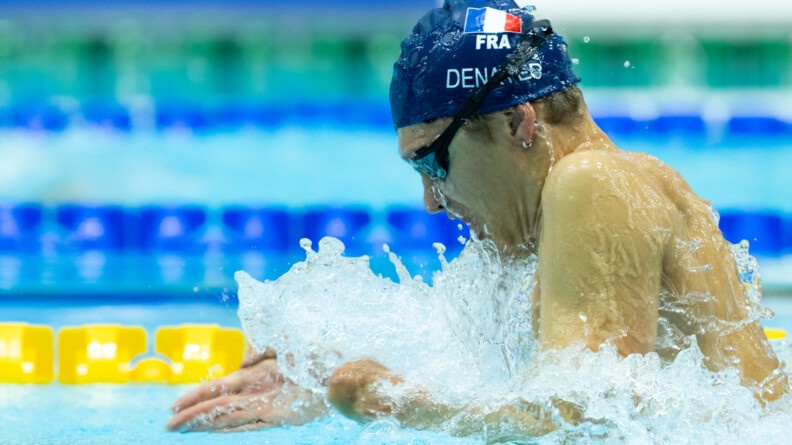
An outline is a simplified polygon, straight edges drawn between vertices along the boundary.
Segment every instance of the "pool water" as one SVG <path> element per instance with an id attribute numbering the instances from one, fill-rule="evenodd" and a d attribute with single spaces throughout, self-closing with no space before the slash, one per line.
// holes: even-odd
<path id="1" fill-rule="evenodd" d="M 142 444 L 238 445 L 243 444 L 375 444 L 389 443 L 442 444 L 479 443 L 473 439 L 465 440 L 428 432 L 417 433 L 398 429 L 388 422 L 379 422 L 365 427 L 336 414 L 300 427 L 286 427 L 260 431 L 223 434 L 213 433 L 165 433 L 163 424 L 168 420 L 170 404 L 190 387 L 185 386 L 141 385 L 66 385 L 54 384 L 45 386 L 0 385 L 0 414 L 3 420 L 0 430 L 3 444 L 111 444 L 115 445 Z"/>
<path id="2" fill-rule="evenodd" d="M 195 135 L 185 132 L 119 134 L 70 129 L 58 135 L 5 131 L 0 134 L 6 166 L 0 166 L 0 192 L 12 201 L 113 203 L 129 207 L 148 203 L 155 198 L 161 202 L 198 202 L 214 208 L 231 202 L 250 206 L 267 205 L 299 209 L 318 204 L 359 205 L 380 210 L 394 204 L 414 206 L 421 200 L 420 181 L 405 163 L 399 161 L 394 133 L 379 131 L 352 132 L 318 129 L 289 128 L 278 131 L 245 130 L 234 134 Z M 169 434 L 164 431 L 172 401 L 193 387 L 189 385 L 90 385 L 72 386 L 55 383 L 47 385 L 0 385 L 0 443 L 114 443 L 223 443 L 398 444 L 483 443 L 481 437 L 461 440 L 444 434 L 403 430 L 384 420 L 364 427 L 336 415 L 300 427 L 224 435 L 210 434 Z M 720 210 L 758 207 L 780 213 L 792 213 L 792 203 L 780 190 L 789 190 L 792 179 L 785 169 L 792 154 L 792 145 L 786 140 L 770 148 L 746 140 L 732 141 L 725 147 L 703 144 L 701 148 L 674 142 L 621 138 L 619 146 L 654 154 L 681 172 L 695 190 Z M 41 299 L 6 294 L 0 305 L 0 320 L 50 325 L 54 328 L 92 323 L 115 323 L 144 326 L 152 334 L 157 327 L 185 323 L 216 323 L 222 326 L 241 328 L 235 299 L 205 292 L 175 295 L 144 292 L 149 283 L 142 282 L 134 297 L 113 290 L 113 283 L 106 283 L 99 294 L 60 296 L 55 292 Z M 781 327 L 792 333 L 792 297 L 789 292 L 789 255 L 770 259 L 764 283 L 777 286 L 772 298 L 764 298 L 764 304 L 777 312 L 776 320 L 764 321 L 766 327 Z M 792 348 L 786 341 L 773 343 L 782 358 L 792 364 Z M 711 443 L 717 429 L 710 427 L 701 433 L 710 437 L 689 437 L 695 443 Z M 779 443 L 779 432 L 770 430 L 764 443 Z M 761 425 L 773 426 L 774 413 L 763 413 Z M 328 179 L 328 165 L 334 165 L 332 180 Z M 598 437 L 596 430 L 578 434 Z M 734 182 L 739 177 L 739 187 L 723 187 Z M 25 181 L 30 187 L 18 188 L 19 181 Z"/>
<path id="3" fill-rule="evenodd" d="M 248 128 L 235 132 L 196 134 L 189 131 L 141 132 L 126 133 L 77 128 L 55 134 L 0 129 L 0 153 L 7 162 L 0 166 L 0 193 L 5 199 L 20 202 L 98 202 L 128 205 L 157 202 L 199 203 L 216 206 L 230 203 L 298 207 L 314 205 L 360 205 L 378 208 L 396 204 L 419 205 L 422 194 L 419 177 L 398 155 L 396 134 L 393 130 L 292 127 L 271 130 Z M 714 142 L 685 134 L 669 139 L 654 135 L 609 133 L 617 145 L 624 150 L 645 152 L 656 156 L 681 173 L 699 195 L 711 201 L 717 210 L 762 208 L 780 212 L 792 212 L 792 203 L 778 190 L 792 190 L 792 180 L 786 169 L 792 157 L 792 141 L 788 138 L 773 140 L 743 135 L 729 136 L 728 140 Z M 740 179 L 738 186 L 727 188 L 736 178 Z"/>
<path id="4" fill-rule="evenodd" d="M 660 367 L 649 358 L 634 357 L 621 360 L 606 351 L 573 359 L 562 354 L 552 358 L 549 375 L 526 364 L 523 371 L 539 373 L 539 387 L 532 374 L 518 390 L 533 392 L 540 400 L 560 388 L 569 387 L 579 394 L 594 390 L 589 396 L 602 403 L 589 409 L 620 420 L 622 425 L 590 423 L 539 439 L 536 443 L 558 443 L 567 433 L 572 443 L 654 443 L 646 439 L 654 437 L 661 443 L 717 443 L 735 433 L 729 425 L 709 416 L 737 416 L 739 425 L 748 426 L 751 418 L 767 443 L 778 443 L 783 432 L 778 423 L 788 422 L 789 396 L 761 411 L 747 390 L 735 384 L 728 372 L 721 376 L 726 385 L 713 385 L 712 374 L 698 372 L 702 360 L 691 351 L 688 364 L 678 359 L 669 367 Z M 165 433 L 164 426 L 170 416 L 169 407 L 181 395 L 192 389 L 195 385 L 109 384 L 69 385 L 55 383 L 44 385 L 0 385 L 0 443 L 87 443 L 238 444 L 242 443 L 371 444 L 430 444 L 485 443 L 484 437 L 472 437 L 462 440 L 443 433 L 401 429 L 387 419 L 362 426 L 335 414 L 302 426 L 232 434 L 191 433 L 187 434 Z M 397 313 L 371 313 L 371 320 L 361 320 L 350 332 L 364 330 L 386 318 L 394 324 L 355 343 L 375 357 L 416 367 L 431 365 L 444 353 L 431 348 L 443 347 L 441 331 L 432 331 L 438 317 L 423 284 L 405 279 L 398 285 L 368 272 L 366 263 L 342 257 L 333 244 L 320 243 L 318 256 L 309 252 L 305 267 L 292 269 L 279 283 L 260 284 L 255 286 L 278 286 L 300 296 L 295 306 L 280 305 L 276 310 L 303 311 L 289 315 L 305 332 L 292 331 L 292 341 L 299 342 L 302 334 L 309 342 L 319 326 L 333 330 L 333 324 L 301 323 L 308 317 L 344 319 L 342 299 L 353 304 L 369 300 L 373 308 L 389 305 L 388 298 L 402 298 Z M 270 341 L 259 336 L 258 326 L 270 321 L 276 326 L 284 320 L 273 319 L 257 305 L 273 307 L 267 299 L 251 300 L 247 282 L 241 281 L 239 310 L 236 300 L 218 298 L 197 302 L 177 301 L 143 304 L 130 299 L 112 304 L 58 302 L 54 300 L 2 302 L 2 319 L 48 325 L 54 328 L 100 322 L 142 326 L 151 333 L 160 326 L 188 323 L 214 323 L 230 327 L 245 327 L 255 341 Z M 765 298 L 762 303 L 777 313 L 774 319 L 764 321 L 764 326 L 792 330 L 792 295 Z M 629 391 L 642 391 L 657 399 L 658 406 L 644 408 L 655 416 L 644 419 L 639 415 L 619 412 L 625 405 L 634 406 L 632 399 L 622 400 Z M 449 292 L 464 299 L 457 290 L 472 284 L 487 286 L 487 280 L 465 279 L 466 275 L 450 274 L 433 285 L 437 292 Z M 472 376 L 460 374 L 448 383 L 463 398 L 503 387 L 472 387 L 466 383 Z M 472 320 L 474 327 L 486 328 L 486 299 L 477 298 L 467 310 L 482 317 Z M 785 340 L 772 343 L 781 358 L 792 364 L 792 346 Z M 487 368 L 499 361 L 475 360 L 467 363 L 485 375 L 500 370 Z M 418 318 L 430 330 L 399 337 L 399 329 L 412 326 Z M 426 347 L 412 357 L 403 355 L 404 347 L 428 340 Z M 479 266 L 469 256 L 455 260 L 450 267 Z M 625 382 L 635 385 L 620 393 L 618 389 L 625 372 L 638 374 Z M 444 363 L 431 368 L 432 377 L 442 376 Z M 681 437 L 696 429 L 701 421 L 700 437 Z M 467 293 L 478 296 L 490 294 L 475 287 Z M 670 403 L 678 409 L 665 412 L 662 403 Z M 755 433 L 750 429 L 738 433 L 745 439 Z M 424 319 L 412 312 L 425 306 Z M 372 286 L 381 286 L 378 295 L 370 295 Z M 319 312 L 312 305 L 330 306 Z M 491 269 L 484 268 L 481 275 L 488 276 Z M 338 289 L 326 289 L 329 282 Z M 677 428 L 675 421 L 687 422 Z"/>
<path id="5" fill-rule="evenodd" d="M 197 385 L 137 384 L 101 384 L 67 385 L 55 382 L 43 385 L 0 384 L 0 443 L 5 444 L 177 444 L 278 444 L 425 443 L 439 444 L 478 443 L 473 440 L 462 440 L 438 433 L 401 431 L 389 422 L 378 422 L 365 427 L 336 414 L 300 427 L 285 427 L 262 431 L 227 434 L 203 433 L 178 434 L 165 432 L 165 425 L 170 416 L 170 407 L 175 400 Z M 29 323 L 51 326 L 55 332 L 62 327 L 96 323 L 113 323 L 142 326 L 148 331 L 150 343 L 148 350 L 153 351 L 153 333 L 158 327 L 190 323 L 214 323 L 224 327 L 240 328 L 236 301 L 219 299 L 200 302 L 178 302 L 142 304 L 129 300 L 112 304 L 93 304 L 89 301 L 59 303 L 53 300 L 34 302 L 0 303 L 0 312 L 4 321 L 24 320 Z"/>
<path id="6" fill-rule="evenodd" d="M 481 438 L 461 439 L 438 433 L 401 430 L 388 421 L 376 422 L 365 427 L 335 414 L 303 426 L 230 434 L 198 433 L 181 434 L 165 432 L 164 426 L 170 416 L 169 408 L 176 399 L 196 385 L 125 384 L 121 385 L 104 384 L 72 385 L 53 383 L 45 385 L 0 385 L 0 443 L 7 444 L 188 444 L 192 445 L 209 444 L 217 445 L 264 444 L 447 444 L 484 443 Z M 239 327 L 234 305 L 207 303 L 203 304 L 171 304 L 96 306 L 47 304 L 39 306 L 25 305 L 1 308 L 5 319 L 16 319 L 22 316 L 34 323 L 43 323 L 54 327 L 102 321 L 142 325 L 151 332 L 158 326 L 189 321 L 200 322 L 215 322 L 225 326 Z M 776 312 L 776 319 L 764 322 L 765 327 L 781 327 L 792 333 L 792 296 L 765 299 L 765 305 Z M 780 354 L 792 364 L 792 348 L 786 340 L 772 343 Z"/>

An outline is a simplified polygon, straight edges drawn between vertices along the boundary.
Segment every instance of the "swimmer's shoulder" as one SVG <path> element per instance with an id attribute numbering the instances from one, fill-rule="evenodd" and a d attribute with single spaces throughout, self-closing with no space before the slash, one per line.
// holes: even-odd
<path id="1" fill-rule="evenodd" d="M 657 158 L 646 154 L 613 149 L 611 150 L 582 150 L 573 152 L 560 159 L 552 168 L 546 179 L 542 193 L 543 207 L 556 206 L 582 208 L 591 205 L 599 206 L 595 202 L 603 202 L 601 198 L 609 198 L 616 206 L 645 207 L 650 203 L 659 211 L 664 208 L 671 210 L 674 200 L 667 192 L 674 187 L 672 183 L 681 178 L 672 168 L 663 165 Z M 663 197 L 666 204 L 658 208 L 655 202 L 658 197 Z M 669 177 L 675 178 L 669 182 Z"/>
<path id="2" fill-rule="evenodd" d="M 669 198 L 678 203 L 687 202 L 692 200 L 696 201 L 701 200 L 692 190 L 685 178 L 676 170 L 655 156 L 645 153 L 624 151 L 620 150 L 614 153 L 614 157 L 623 163 L 625 169 L 631 169 L 641 175 L 638 177 L 643 179 L 645 183 Z"/>
<path id="3" fill-rule="evenodd" d="M 631 181 L 637 181 L 654 188 L 690 191 L 690 187 L 682 176 L 675 170 L 653 155 L 639 152 L 632 152 L 614 148 L 610 150 L 581 150 L 570 153 L 559 160 L 548 175 L 545 187 L 577 184 L 581 186 L 595 186 L 599 182 L 604 182 L 608 179 L 619 178 L 627 178 Z"/>
<path id="4" fill-rule="evenodd" d="M 583 150 L 570 153 L 558 160 L 547 175 L 541 194 L 541 203 L 544 221 L 558 228 L 560 224 L 583 227 L 597 221 L 603 222 L 611 220 L 614 214 L 613 207 L 626 207 L 625 203 L 628 201 L 629 187 L 622 186 L 624 175 L 622 174 L 623 168 L 610 152 L 595 150 Z"/>
<path id="5" fill-rule="evenodd" d="M 611 178 L 622 173 L 625 167 L 616 155 L 617 151 L 591 150 L 582 150 L 573 152 L 563 157 L 555 163 L 548 174 L 543 188 L 543 199 L 568 196 L 572 193 L 587 191 L 592 191 L 612 186 Z"/>

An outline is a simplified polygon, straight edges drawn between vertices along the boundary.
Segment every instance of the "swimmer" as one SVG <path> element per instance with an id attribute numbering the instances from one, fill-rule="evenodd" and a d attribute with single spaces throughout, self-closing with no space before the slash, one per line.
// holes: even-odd
<path id="1" fill-rule="evenodd" d="M 391 106 L 402 158 L 416 169 L 423 183 L 425 208 L 431 213 L 443 212 L 468 224 L 474 237 L 490 240 L 507 256 L 539 255 L 531 323 L 543 350 L 574 348 L 596 350 L 609 341 L 621 355 L 656 353 L 669 362 L 693 337 L 710 371 L 734 368 L 763 405 L 789 392 L 788 381 L 755 315 L 727 241 L 723 238 L 709 203 L 696 195 L 680 175 L 653 156 L 619 150 L 590 116 L 563 40 L 545 20 L 535 20 L 532 10 L 509 0 L 446 0 L 444 6 L 428 12 L 404 41 L 391 86 Z M 181 431 L 254 429 L 287 424 L 299 425 L 326 414 L 326 402 L 286 381 L 277 369 L 278 358 L 271 351 L 251 356 L 239 371 L 197 389 L 177 401 L 167 429 Z M 463 409 L 476 414 L 477 407 L 453 408 L 436 404 L 428 392 L 412 386 L 409 400 L 392 400 L 377 391 L 381 384 L 408 385 L 402 378 L 371 359 L 342 364 L 327 382 L 329 403 L 343 415 L 362 422 L 392 415 L 406 427 L 433 428 Z M 553 421 L 536 407 L 517 406 L 479 415 L 483 422 L 456 433 L 474 433 L 477 427 L 508 418 L 529 434 L 543 434 L 553 429 Z M 553 404 L 569 422 L 579 416 L 573 405 L 560 401 Z"/>

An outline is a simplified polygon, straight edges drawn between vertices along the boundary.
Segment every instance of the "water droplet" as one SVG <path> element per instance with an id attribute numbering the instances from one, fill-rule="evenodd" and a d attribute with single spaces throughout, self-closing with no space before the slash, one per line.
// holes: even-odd
<path id="1" fill-rule="evenodd" d="M 624 62 L 624 66 L 625 68 L 629 68 L 631 65 L 629 60 L 628 60 Z"/>
<path id="2" fill-rule="evenodd" d="M 590 37 L 588 36 L 584 36 L 583 38 L 583 42 L 585 43 L 589 43 L 590 41 Z"/>
<path id="3" fill-rule="evenodd" d="M 579 64 L 579 60 L 578 58 L 575 58 L 571 59 L 571 61 L 573 65 L 577 65 Z"/>

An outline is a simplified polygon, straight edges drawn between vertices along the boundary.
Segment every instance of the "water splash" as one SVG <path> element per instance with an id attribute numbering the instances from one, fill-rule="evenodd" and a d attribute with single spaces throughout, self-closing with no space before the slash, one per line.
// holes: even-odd
<path id="1" fill-rule="evenodd" d="M 755 305 L 760 305 L 761 293 L 761 277 L 759 271 L 759 266 L 757 260 L 749 252 L 749 241 L 743 240 L 739 243 L 730 245 L 731 252 L 735 260 L 738 270 L 739 278 L 744 285 L 751 302 Z"/>
<path id="2" fill-rule="evenodd" d="M 734 369 L 716 373 L 707 370 L 694 337 L 671 338 L 678 353 L 673 361 L 662 360 L 657 353 L 621 357 L 612 345 L 605 345 L 599 352 L 538 351 L 530 322 L 536 260 L 535 255 L 519 261 L 502 258 L 492 243 L 470 241 L 459 258 L 449 263 L 444 259 L 442 246 L 437 246 L 442 266 L 430 286 L 409 274 L 394 252 L 387 252 L 399 275 L 399 284 L 371 273 L 367 257 L 351 258 L 343 256 L 344 245 L 336 239 L 324 238 L 315 252 L 305 240 L 306 259 L 276 281 L 261 283 L 238 271 L 240 318 L 249 340 L 255 348 L 273 347 L 279 353 L 284 374 L 317 394 L 327 392 L 322 383 L 340 363 L 370 357 L 430 391 L 438 402 L 454 406 L 476 406 L 476 411 L 464 411 L 444 423 L 445 432 L 457 433 L 473 426 L 475 443 L 527 442 L 525 425 L 503 412 L 535 413 L 550 420 L 557 428 L 530 443 L 785 443 L 788 426 L 792 420 L 792 399 L 789 395 L 762 408 L 749 389 L 742 386 Z M 382 443 L 402 443 L 418 434 L 422 443 L 435 443 L 433 433 L 406 433 L 389 420 L 364 428 L 358 441 L 373 438 Z M 738 259 L 746 252 L 739 246 L 733 250 L 747 282 L 756 284 L 752 261 Z M 572 423 L 560 414 L 559 403 L 573 405 L 578 417 Z M 690 297 L 704 302 L 713 297 L 703 293 Z M 674 328 L 664 319 L 660 320 L 660 330 Z M 382 391 L 397 396 L 396 388 L 383 386 Z"/>
<path id="3" fill-rule="evenodd" d="M 334 237 L 320 240 L 318 251 L 311 250 L 310 242 L 305 242 L 306 260 L 296 265 L 276 281 L 260 283 L 244 272 L 237 272 L 236 278 L 239 283 L 239 315 L 249 340 L 257 350 L 269 346 L 290 359 L 283 372 L 303 386 L 320 391 L 324 390 L 321 384 L 337 366 L 347 361 L 371 357 L 407 377 L 418 376 L 424 385 L 455 386 L 459 394 L 469 393 L 469 388 L 483 380 L 508 378 L 528 354 L 524 349 L 534 342 L 527 338 L 511 338 L 531 335 L 523 309 L 530 314 L 529 293 L 520 291 L 526 270 L 532 270 L 530 264 L 515 268 L 522 277 L 515 279 L 516 274 L 501 266 L 495 247 L 485 242 L 476 243 L 451 264 L 440 254 L 443 272 L 436 274 L 431 288 L 419 277 L 412 277 L 393 252 L 388 252 L 399 277 L 400 284 L 371 273 L 368 257 L 352 258 L 342 256 L 344 245 Z M 500 295 L 504 298 L 480 299 L 480 295 Z"/>

